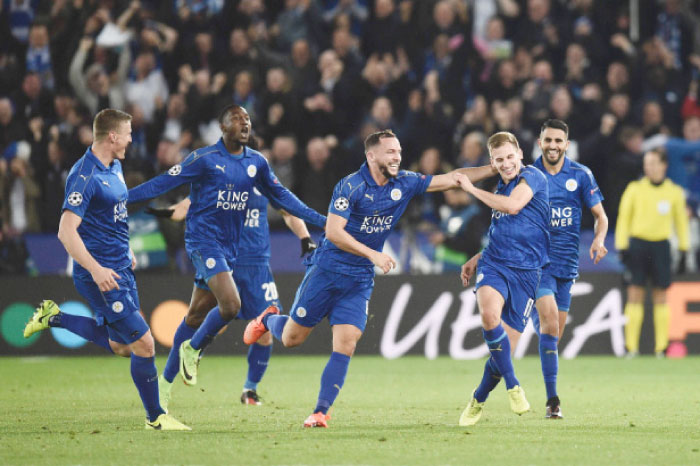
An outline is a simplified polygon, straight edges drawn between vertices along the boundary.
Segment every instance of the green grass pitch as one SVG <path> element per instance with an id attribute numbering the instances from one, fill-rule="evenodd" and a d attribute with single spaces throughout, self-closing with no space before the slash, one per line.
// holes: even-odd
<path id="1" fill-rule="evenodd" d="M 170 412 L 193 428 L 193 432 L 157 432 L 144 430 L 144 414 L 129 375 L 129 360 L 113 357 L 37 358 L 0 358 L 0 464 L 243 464 L 247 465 L 296 464 L 471 464 L 631 464 L 700 464 L 700 398 L 699 357 L 678 360 L 658 360 L 648 357 L 626 360 L 607 357 L 584 357 L 560 362 L 559 390 L 565 420 L 551 421 L 544 419 L 545 394 L 538 359 L 532 356 L 516 362 L 516 372 L 534 410 L 520 417 L 510 412 L 503 384 L 491 394 L 479 425 L 463 429 L 456 424 L 471 391 L 479 382 L 484 361 L 457 361 L 445 358 L 430 361 L 420 357 L 406 357 L 396 360 L 362 356 L 353 359 L 345 386 L 334 406 L 329 429 L 302 429 L 301 424 L 314 407 L 321 373 L 328 357 L 274 356 L 259 390 L 266 404 L 258 407 L 240 405 L 239 396 L 246 369 L 245 357 L 205 357 L 201 363 L 199 386 L 189 388 L 178 382 L 174 387 Z M 158 361 L 159 370 L 165 365 L 162 356 Z"/>

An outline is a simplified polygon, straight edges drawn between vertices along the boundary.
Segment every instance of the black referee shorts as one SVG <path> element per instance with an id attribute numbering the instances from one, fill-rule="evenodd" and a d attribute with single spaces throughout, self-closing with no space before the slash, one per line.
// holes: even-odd
<path id="1" fill-rule="evenodd" d="M 630 238 L 626 262 L 626 266 L 631 276 L 630 284 L 645 287 L 650 280 L 653 287 L 660 288 L 668 288 L 671 283 L 671 262 L 670 245 L 668 240 L 658 241 L 647 241 L 636 238 Z"/>

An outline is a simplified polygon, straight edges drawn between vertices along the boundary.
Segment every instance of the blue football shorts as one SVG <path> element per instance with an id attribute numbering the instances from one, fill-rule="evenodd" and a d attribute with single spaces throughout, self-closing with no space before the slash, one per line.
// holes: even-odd
<path id="1" fill-rule="evenodd" d="M 116 280 L 120 289 L 114 289 L 103 293 L 92 279 L 81 279 L 74 277 L 74 283 L 77 291 L 86 301 L 95 314 L 95 319 L 99 325 L 107 325 L 110 340 L 120 343 L 129 344 L 141 338 L 150 329 L 140 313 L 140 306 L 135 279 L 131 267 L 116 271 L 120 278 Z"/>
<path id="2" fill-rule="evenodd" d="M 187 251 L 195 270 L 195 285 L 200 288 L 209 291 L 211 291 L 207 284 L 210 278 L 219 273 L 224 272 L 229 273 L 233 271 L 234 259 L 230 255 L 219 249 L 195 249 Z"/>
<path id="3" fill-rule="evenodd" d="M 549 272 L 550 267 L 545 267 L 542 271 L 542 276 L 536 297 L 538 299 L 543 296 L 550 295 L 554 295 L 557 305 L 558 311 L 569 312 L 571 301 L 571 288 L 575 282 L 575 279 L 561 278 L 554 276 Z"/>
<path id="4" fill-rule="evenodd" d="M 271 305 L 276 305 L 281 311 L 282 308 L 274 279 L 270 268 L 268 264 L 263 264 L 259 265 L 235 265 L 233 273 L 233 278 L 238 289 L 241 302 L 241 308 L 236 317 L 237 319 L 250 320 L 255 318 Z"/>
<path id="5" fill-rule="evenodd" d="M 374 281 L 372 276 L 359 277 L 337 273 L 322 269 L 316 265 L 309 266 L 301 284 L 297 291 L 290 315 L 293 320 L 300 325 L 307 327 L 313 327 L 326 317 L 329 319 L 330 325 L 348 324 L 353 325 L 363 331 L 366 325 L 368 312 L 368 305 L 374 285 Z"/>
<path id="6" fill-rule="evenodd" d="M 534 306 L 534 301 L 541 275 L 540 269 L 531 270 L 510 268 L 504 266 L 496 267 L 479 260 L 477 271 L 475 293 L 481 286 L 491 286 L 503 296 L 505 303 L 501 315 L 501 319 L 512 328 L 522 333 L 530 317 L 531 312 Z"/>

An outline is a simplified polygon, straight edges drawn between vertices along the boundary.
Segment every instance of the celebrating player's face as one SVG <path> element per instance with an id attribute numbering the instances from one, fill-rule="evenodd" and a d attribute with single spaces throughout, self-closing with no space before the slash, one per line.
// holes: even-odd
<path id="1" fill-rule="evenodd" d="M 398 175 L 401 158 L 401 146 L 397 138 L 393 137 L 385 137 L 380 139 L 378 144 L 371 149 L 372 154 L 377 167 L 385 178 L 389 179 Z"/>
<path id="2" fill-rule="evenodd" d="M 227 147 L 238 145 L 246 145 L 249 139 L 252 127 L 249 115 L 245 109 L 238 107 L 240 108 L 235 108 L 226 114 L 221 125 L 224 140 Z"/>
<path id="3" fill-rule="evenodd" d="M 491 150 L 491 164 L 498 171 L 504 182 L 509 182 L 517 176 L 521 169 L 522 151 L 510 143 L 506 143 Z"/>
<path id="4" fill-rule="evenodd" d="M 112 143 L 112 147 L 117 159 L 123 160 L 125 157 L 125 152 L 127 147 L 132 141 L 132 129 L 130 120 L 120 123 L 118 131 L 110 132 L 110 136 Z"/>
<path id="5" fill-rule="evenodd" d="M 538 143 L 542 152 L 544 161 L 553 166 L 557 165 L 560 162 L 569 146 L 569 141 L 564 130 L 549 127 L 544 129 L 540 135 L 540 139 L 538 139 Z"/>

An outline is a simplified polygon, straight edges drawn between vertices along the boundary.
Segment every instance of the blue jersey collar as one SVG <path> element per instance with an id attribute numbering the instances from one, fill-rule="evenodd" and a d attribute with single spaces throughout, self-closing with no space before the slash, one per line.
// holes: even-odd
<path id="1" fill-rule="evenodd" d="M 369 186 L 379 186 L 373 178 L 368 166 L 367 162 L 364 162 L 361 167 L 359 171 L 361 175 L 365 181 Z M 396 176 L 388 179 L 388 184 L 393 184 L 396 180 Z"/>
<path id="2" fill-rule="evenodd" d="M 249 157 L 250 156 L 249 152 L 249 148 L 245 145 L 243 145 L 243 150 L 241 154 L 233 154 L 228 151 L 223 141 L 223 138 L 220 138 L 215 145 L 222 154 L 237 158 Z"/>
<path id="3" fill-rule="evenodd" d="M 546 175 L 553 176 L 548 172 L 547 172 L 544 166 L 543 155 L 539 155 L 541 156 L 535 161 L 534 165 L 542 171 Z M 558 174 L 560 173 L 569 172 L 571 165 L 571 160 L 564 154 L 564 162 L 561 169 Z"/>
<path id="4" fill-rule="evenodd" d="M 91 150 L 91 146 L 89 146 L 86 151 L 85 155 L 88 160 L 101 171 L 110 171 L 111 167 L 113 166 L 114 162 L 111 163 L 110 166 L 106 167 L 104 165 Z"/>

